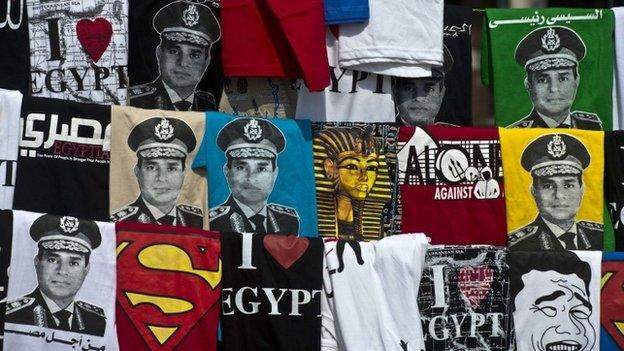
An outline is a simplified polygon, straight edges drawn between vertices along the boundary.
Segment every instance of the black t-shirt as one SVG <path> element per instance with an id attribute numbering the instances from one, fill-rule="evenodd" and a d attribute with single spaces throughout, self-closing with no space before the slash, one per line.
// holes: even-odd
<path id="1" fill-rule="evenodd" d="M 0 300 L 4 300 L 6 298 L 8 289 L 8 271 L 10 264 L 12 241 L 12 234 L 13 214 L 11 210 L 1 210 L 0 213 Z M 1 336 L 4 329 L 6 304 L 0 304 L 0 334 Z M 0 341 L 0 350 L 2 350 L 2 344 Z"/>
<path id="2" fill-rule="evenodd" d="M 472 126 L 472 69 L 471 42 L 472 12 L 471 7 L 447 5 L 444 9 L 444 38 L 445 80 L 445 93 L 441 107 L 436 118 L 436 122 L 442 122 L 460 126 Z"/>
<path id="3" fill-rule="evenodd" d="M 321 326 L 320 309 L 322 282 L 323 244 L 321 238 L 309 238 L 271 234 L 265 235 L 224 233 L 221 237 L 223 267 L 222 284 L 222 302 L 221 321 L 223 340 L 220 350 L 227 351 L 320 351 L 320 330 Z"/>
<path id="4" fill-rule="evenodd" d="M 26 0 L 2 0 L 0 3 L 0 43 L 2 43 L 2 50 L 0 50 L 0 88 L 15 90 L 20 90 L 23 94 L 27 94 L 29 90 L 30 64 L 29 40 L 26 5 Z"/>
<path id="5" fill-rule="evenodd" d="M 18 209 L 60 215 L 66 215 L 93 220 L 108 221 L 110 138 L 110 118 L 111 108 L 107 106 L 79 103 L 47 98 L 29 97 L 25 96 L 22 103 L 21 116 L 22 130 L 19 145 L 18 166 L 13 208 Z"/>
<path id="6" fill-rule="evenodd" d="M 610 216 L 614 227 L 615 247 L 615 251 L 624 251 L 624 131 L 607 131 L 605 134 L 605 143 L 604 147 L 605 161 L 605 194 Z"/>
<path id="7" fill-rule="evenodd" d="M 129 46 L 128 71 L 130 86 L 128 93 L 129 105 L 145 108 L 156 108 L 168 110 L 190 110 L 197 111 L 216 110 L 221 96 L 224 81 L 221 62 L 220 43 L 221 32 L 219 22 L 219 0 L 198 1 L 192 0 L 177 1 L 171 0 L 129 0 Z M 191 86 L 196 84 L 194 96 L 187 99 L 192 101 L 191 107 L 175 104 L 174 98 L 185 99 L 185 96 L 172 97 L 170 90 L 187 83 Z M 209 56 L 197 56 L 196 52 L 186 50 L 207 50 L 209 42 Z M 205 71 L 194 67 L 199 64 Z M 193 63 L 187 60 L 201 60 Z"/>

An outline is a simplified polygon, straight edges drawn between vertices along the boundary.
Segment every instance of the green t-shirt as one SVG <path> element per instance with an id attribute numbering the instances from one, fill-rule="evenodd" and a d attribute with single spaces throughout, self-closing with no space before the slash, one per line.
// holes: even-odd
<path id="1" fill-rule="evenodd" d="M 550 8 L 545 9 L 488 9 L 484 18 L 484 30 L 481 41 L 481 75 L 484 85 L 492 86 L 494 95 L 494 113 L 496 124 L 503 127 L 563 127 L 612 130 L 613 47 L 614 15 L 609 9 L 584 9 Z"/>

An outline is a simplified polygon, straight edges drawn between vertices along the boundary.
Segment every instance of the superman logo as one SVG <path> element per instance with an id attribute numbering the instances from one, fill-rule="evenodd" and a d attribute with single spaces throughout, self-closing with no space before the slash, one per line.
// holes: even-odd
<path id="1" fill-rule="evenodd" d="M 624 350 L 624 262 L 620 261 L 603 261 L 602 266 L 601 291 L 601 324 L 613 341 L 620 349 Z"/>
<path id="2" fill-rule="evenodd" d="M 196 329 L 200 329 L 207 317 L 213 318 L 209 321 L 216 326 L 219 308 L 221 272 L 221 262 L 219 258 L 219 240 L 192 235 L 150 234 L 118 231 L 117 258 L 118 274 L 117 301 L 123 311 L 150 350 L 173 350 Z"/>

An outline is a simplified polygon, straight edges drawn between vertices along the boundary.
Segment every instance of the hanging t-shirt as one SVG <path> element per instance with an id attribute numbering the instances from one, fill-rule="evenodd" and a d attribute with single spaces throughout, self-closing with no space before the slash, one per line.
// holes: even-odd
<path id="1" fill-rule="evenodd" d="M 624 171 L 623 167 L 624 163 L 624 131 L 612 131 L 610 132 L 605 132 L 604 150 L 605 154 L 605 194 L 611 221 L 613 225 L 615 237 L 615 251 L 624 251 Z"/>
<path id="2" fill-rule="evenodd" d="M 396 144 L 398 127 L 392 124 L 338 123 L 313 124 L 314 144 L 314 166 L 316 181 L 316 194 L 318 206 L 319 234 L 326 237 L 338 237 L 349 240 L 376 240 L 399 230 L 395 225 L 396 206 L 397 202 L 394 185 L 396 168 Z"/>
<path id="3" fill-rule="evenodd" d="M 324 0 L 325 16 L 325 23 L 329 25 L 336 24 L 353 23 L 366 22 L 369 18 L 369 7 L 368 0 Z"/>
<path id="4" fill-rule="evenodd" d="M 115 319 L 116 261 L 115 256 L 116 241 L 114 224 L 80 219 L 69 216 L 60 216 L 22 211 L 13 211 L 13 232 L 11 260 L 6 307 L 4 346 L 5 350 L 117 350 L 118 346 Z"/>
<path id="5" fill-rule="evenodd" d="M 27 94 L 29 90 L 30 60 L 26 0 L 5 0 L 1 2 L 0 19 L 0 42 L 3 44 L 3 48 L 0 52 L 0 88 L 20 90 L 23 94 Z"/>
<path id="6" fill-rule="evenodd" d="M 425 349 L 429 351 L 458 349 L 459 350 L 478 350 L 507 351 L 509 343 L 510 331 L 508 266 L 506 260 L 507 252 L 506 248 L 487 246 L 431 246 L 427 252 L 418 300 L 424 328 Z"/>
<path id="7" fill-rule="evenodd" d="M 125 222 L 120 222 L 116 224 L 117 234 L 117 327 L 120 349 L 131 351 L 200 350 L 216 351 L 217 326 L 219 317 L 219 300 L 221 293 L 221 274 L 220 245 L 218 234 L 195 228 Z"/>
<path id="8" fill-rule="evenodd" d="M 127 88 L 128 30 L 128 12 L 127 1 L 111 0 L 94 1 L 82 0 L 59 0 L 52 3 L 44 0 L 26 0 L 28 8 L 28 24 L 30 40 L 30 61 L 31 91 L 34 96 L 46 97 L 85 102 L 95 102 L 109 104 L 125 104 Z"/>
<path id="9" fill-rule="evenodd" d="M 309 121 L 241 117 L 208 111 L 206 115 L 206 129 L 200 149 L 192 165 L 194 169 L 206 169 L 210 186 L 208 195 L 210 226 L 212 230 L 224 232 L 242 232 L 296 234 L 304 236 L 318 236 L 312 153 L 312 139 Z"/>
<path id="10" fill-rule="evenodd" d="M 22 94 L 18 91 L 12 91 L 0 89 L 0 209 L 11 209 L 13 204 L 13 199 L 16 176 L 19 138 L 20 134 L 20 114 L 22 99 Z"/>
<path id="11" fill-rule="evenodd" d="M 497 128 L 462 128 L 439 126 L 422 127 L 400 127 L 397 157 L 398 163 L 398 184 L 400 188 L 401 232 L 423 232 L 430 236 L 433 244 L 486 244 L 506 246 L 507 242 L 503 177 L 503 173 L 498 132 Z"/>
<path id="12" fill-rule="evenodd" d="M 218 20 L 219 1 L 215 0 L 204 1 L 178 0 L 128 0 L 130 9 L 129 48 L 130 47 L 128 68 L 130 84 L 128 91 L 128 104 L 132 106 L 167 110 L 194 111 L 216 110 L 223 87 L 223 75 L 221 70 L 220 47 L 221 30 Z"/>
<path id="13" fill-rule="evenodd" d="M 327 59 L 324 47 L 324 35 L 325 27 L 323 11 L 323 2 L 319 0 L 221 0 L 221 24 L 223 28 L 223 66 L 225 75 L 229 77 L 276 77 L 303 78 L 307 86 L 314 91 L 323 90 L 329 83 L 329 76 L 327 70 Z"/>
<path id="14" fill-rule="evenodd" d="M 615 21 L 614 39 L 615 51 L 615 58 L 614 62 L 615 66 L 615 74 L 614 99 L 613 103 L 614 107 L 613 124 L 613 130 L 619 130 L 624 129 L 624 116 L 617 111 L 624 111 L 624 7 L 614 7 L 612 9 Z"/>
<path id="15" fill-rule="evenodd" d="M 600 313 L 601 325 L 600 338 L 602 351 L 615 351 L 624 349 L 624 266 L 624 253 L 620 252 L 604 252 L 602 258 L 601 295 L 601 315 Z"/>
<path id="16" fill-rule="evenodd" d="M 20 121 L 22 125 L 19 146 L 18 168 L 14 195 L 13 208 L 16 209 L 72 216 L 104 221 L 108 220 L 110 137 L 110 122 L 111 108 L 107 106 L 64 101 L 57 99 L 30 97 L 25 96 L 22 100 L 21 116 Z"/>
<path id="17" fill-rule="evenodd" d="M 395 112 L 391 88 L 391 77 L 346 69 L 338 66 L 338 41 L 333 31 L 327 30 L 326 35 L 327 55 L 329 59 L 329 70 L 332 84 L 323 91 L 315 92 L 300 84 L 296 109 L 296 118 L 309 119 L 315 122 L 335 121 L 372 122 L 381 122 L 392 123 L 395 119 Z"/>
<path id="18" fill-rule="evenodd" d="M 262 117 L 271 117 L 288 118 L 295 115 L 295 109 L 297 105 L 297 91 L 295 87 L 297 81 L 295 79 L 277 78 L 244 78 L 226 78 L 222 97 L 218 108 L 222 112 L 239 116 Z"/>
<path id="19" fill-rule="evenodd" d="M 132 107 L 120 107 L 114 106 L 112 110 L 112 133 L 110 183 L 110 205 L 111 221 L 125 220 L 145 223 L 164 224 L 207 228 L 208 221 L 205 215 L 208 211 L 206 196 L 207 185 L 202 172 L 191 169 L 191 164 L 196 155 L 204 133 L 205 114 L 197 112 L 185 112 L 141 109 Z"/>
<path id="20" fill-rule="evenodd" d="M 8 277 L 11 256 L 12 239 L 13 217 L 12 210 L 0 210 L 0 236 L 0 301 L 5 301 L 7 295 L 9 275 Z M 6 307 L 6 303 L 0 303 L 0 339 L 2 339 L 4 334 L 5 313 Z M 0 350 L 3 350 L 3 345 L 0 341 Z"/>
<path id="21" fill-rule="evenodd" d="M 614 19 L 612 11 L 605 9 L 546 8 L 537 10 L 529 9 L 487 9 L 483 24 L 484 34 L 481 38 L 481 77 L 483 84 L 492 87 L 494 95 L 494 115 L 497 126 L 520 128 L 573 128 L 597 130 L 612 130 L 612 116 L 613 59 L 614 55 L 613 39 Z"/>
<path id="22" fill-rule="evenodd" d="M 315 351 L 320 349 L 321 305 L 323 265 L 324 252 L 322 239 L 273 234 L 262 235 L 229 233 L 222 235 L 222 255 L 223 265 L 221 329 L 223 336 L 223 351 Z"/>
<path id="23" fill-rule="evenodd" d="M 384 75 L 414 78 L 431 76 L 432 68 L 443 66 L 443 1 L 421 0 L 412 1 L 400 0 L 369 0 L 370 14 L 370 20 L 364 23 L 340 25 L 339 50 L 339 67 Z"/>
<path id="24" fill-rule="evenodd" d="M 376 242 L 337 241 L 325 241 L 325 264 L 321 305 L 322 322 L 321 335 L 321 351 L 351 350 L 424 350 L 423 332 L 418 304 L 418 291 L 428 245 L 426 236 L 422 234 L 394 235 Z"/>
<path id="25" fill-rule="evenodd" d="M 509 129 L 499 128 L 505 177 L 507 225 L 510 248 L 516 250 L 603 250 L 603 218 L 604 132 L 573 129 Z"/>
<path id="26" fill-rule="evenodd" d="M 571 349 L 593 351 L 600 351 L 600 311 L 601 251 L 562 251 L 558 252 L 512 251 L 508 255 L 509 273 L 516 351 Z"/>

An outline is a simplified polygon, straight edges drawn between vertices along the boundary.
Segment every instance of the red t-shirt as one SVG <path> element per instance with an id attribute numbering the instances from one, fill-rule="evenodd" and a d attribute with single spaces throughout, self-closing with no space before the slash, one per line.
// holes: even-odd
<path id="1" fill-rule="evenodd" d="M 308 88 L 313 91 L 321 91 L 330 84 L 329 67 L 325 43 L 325 28 L 323 4 L 321 0 L 221 0 L 222 60 L 225 75 L 231 77 L 280 77 L 303 78 Z"/>
<path id="2" fill-rule="evenodd" d="M 431 244 L 483 244 L 507 246 L 505 206 L 500 146 L 497 128 L 488 128 L 431 126 L 426 128 L 402 127 L 399 133 L 398 154 L 398 173 L 402 211 L 402 222 L 401 229 L 402 233 L 425 232 L 432 240 Z"/>
<path id="3" fill-rule="evenodd" d="M 218 234 L 188 227 L 154 225 L 119 221 L 116 225 L 117 235 L 117 328 L 120 350 L 217 350 L 217 328 L 220 310 L 221 278 L 220 243 Z"/>

